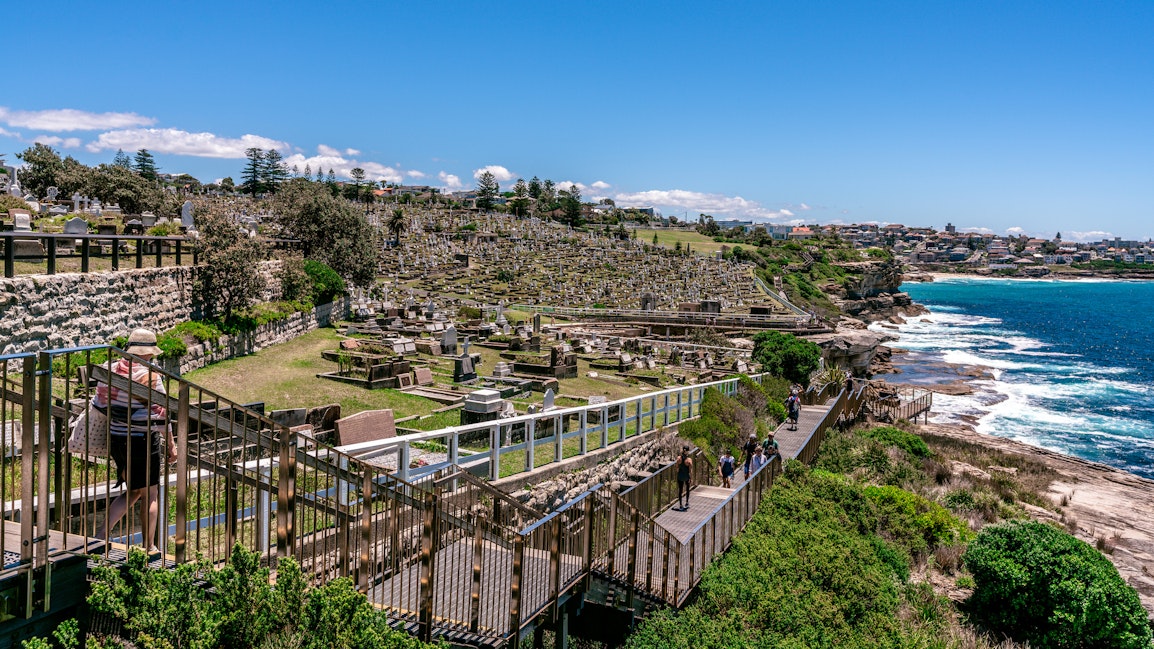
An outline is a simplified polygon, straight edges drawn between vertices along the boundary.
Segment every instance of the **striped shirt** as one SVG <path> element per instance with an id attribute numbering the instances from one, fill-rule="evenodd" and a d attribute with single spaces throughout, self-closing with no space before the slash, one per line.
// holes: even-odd
<path id="1" fill-rule="evenodd" d="M 131 435 L 143 437 L 150 427 L 155 432 L 163 432 L 167 426 L 166 410 L 161 404 L 153 403 L 149 406 L 149 394 L 144 386 L 148 386 L 161 393 L 165 393 L 163 374 L 147 365 L 121 358 L 112 367 L 113 373 L 130 378 L 143 386 L 138 390 L 133 388 L 131 403 L 128 391 L 101 383 L 97 387 L 92 404 L 108 413 L 110 435 L 129 435 L 129 424 L 131 420 Z"/>

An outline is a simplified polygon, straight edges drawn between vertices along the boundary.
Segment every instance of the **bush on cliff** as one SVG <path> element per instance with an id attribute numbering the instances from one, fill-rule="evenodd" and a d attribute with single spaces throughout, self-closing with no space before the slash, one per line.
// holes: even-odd
<path id="1" fill-rule="evenodd" d="M 1053 648 L 1150 649 L 1151 631 L 1136 591 L 1124 582 L 1108 559 L 1086 543 L 1052 526 L 1036 522 L 1011 522 L 986 527 L 970 545 L 963 558 L 974 579 L 975 589 L 968 602 L 973 618 L 990 628 L 1041 649 Z"/>
<path id="2" fill-rule="evenodd" d="M 764 371 L 802 385 L 808 385 L 810 375 L 818 369 L 821 356 L 821 348 L 814 343 L 797 338 L 791 334 L 774 331 L 765 331 L 756 335 L 753 340 L 755 346 L 752 356 L 754 361 L 761 363 Z"/>

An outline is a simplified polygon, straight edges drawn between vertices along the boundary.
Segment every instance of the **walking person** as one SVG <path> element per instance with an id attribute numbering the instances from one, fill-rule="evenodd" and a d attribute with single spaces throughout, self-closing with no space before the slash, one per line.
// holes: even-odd
<path id="1" fill-rule="evenodd" d="M 800 414 L 801 402 L 797 390 L 794 390 L 786 400 L 785 405 L 787 410 L 789 422 L 791 426 L 790 430 L 797 430 L 798 422 Z"/>
<path id="2" fill-rule="evenodd" d="M 731 479 L 735 471 L 735 467 L 736 463 L 735 459 L 727 448 L 723 451 L 719 461 L 719 471 L 723 488 L 731 488 Z"/>
<path id="3" fill-rule="evenodd" d="M 762 445 L 764 454 L 769 461 L 775 456 L 780 455 L 779 445 L 775 438 L 775 434 L 773 431 L 769 431 L 768 436 Z"/>
<path id="4" fill-rule="evenodd" d="M 768 462 L 768 458 L 765 456 L 764 449 L 759 445 L 756 449 L 751 461 L 751 474 L 755 473 Z"/>
<path id="5" fill-rule="evenodd" d="M 100 538 L 107 540 L 111 530 L 139 499 L 145 497 L 142 543 L 151 553 L 156 551 L 156 532 L 159 510 L 159 485 L 163 456 L 170 464 L 177 460 L 177 450 L 168 425 L 166 409 L 148 396 L 148 389 L 164 394 L 163 374 L 146 364 L 134 359 L 120 358 L 112 367 L 112 372 L 144 386 L 138 390 L 134 389 L 130 400 L 129 391 L 105 384 L 98 385 L 92 404 L 106 413 L 109 423 L 109 451 L 117 470 L 117 488 L 127 483 L 127 490 L 116 497 L 109 506 Z M 146 362 L 163 352 L 156 346 L 156 334 L 147 328 L 132 331 L 124 350 Z"/>
<path id="6" fill-rule="evenodd" d="M 678 505 L 679 511 L 687 511 L 689 507 L 689 495 L 691 484 L 691 472 L 693 461 L 688 455 L 689 451 L 689 446 L 683 446 L 681 453 L 677 461 Z"/>
<path id="7" fill-rule="evenodd" d="M 751 460 L 758 445 L 756 435 L 756 433 L 750 433 L 749 437 L 745 444 L 742 446 L 743 464 L 744 478 L 748 479 L 751 472 L 750 465 Z"/>

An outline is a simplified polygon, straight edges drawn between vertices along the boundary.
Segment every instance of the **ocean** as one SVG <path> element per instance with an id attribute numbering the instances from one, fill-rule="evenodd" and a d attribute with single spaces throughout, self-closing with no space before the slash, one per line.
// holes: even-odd
<path id="1" fill-rule="evenodd" d="M 967 422 L 983 433 L 1014 439 L 1051 450 L 1114 466 L 1148 478 L 1154 478 L 1154 324 L 1154 282 L 1021 280 L 978 278 L 948 278 L 929 283 L 904 283 L 902 289 L 932 313 L 909 318 L 904 325 L 870 325 L 873 330 L 899 334 L 900 340 L 888 344 L 910 353 L 893 355 L 893 362 L 903 373 L 879 376 L 893 383 L 928 384 L 954 382 L 975 369 L 981 370 L 979 378 L 962 378 L 976 389 L 973 394 L 956 396 L 935 394 L 930 421 L 941 423 Z"/>

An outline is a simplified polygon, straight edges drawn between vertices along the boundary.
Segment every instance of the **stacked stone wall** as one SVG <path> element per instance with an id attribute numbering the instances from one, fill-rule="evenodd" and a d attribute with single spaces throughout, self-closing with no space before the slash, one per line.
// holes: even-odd
<path id="1" fill-rule="evenodd" d="M 102 344 L 139 326 L 163 331 L 191 318 L 193 311 L 193 269 L 188 266 L 99 273 L 25 276 L 0 280 L 0 353 L 6 354 Z"/>

